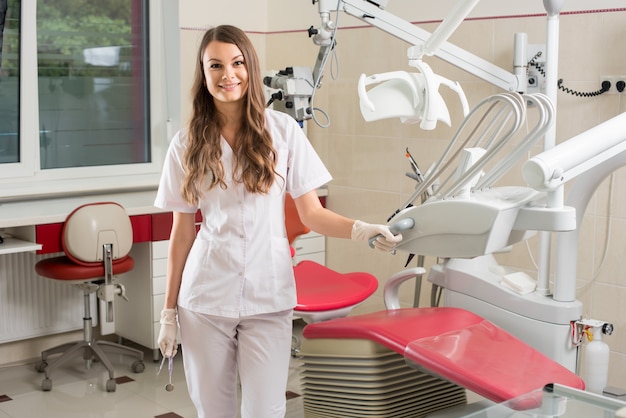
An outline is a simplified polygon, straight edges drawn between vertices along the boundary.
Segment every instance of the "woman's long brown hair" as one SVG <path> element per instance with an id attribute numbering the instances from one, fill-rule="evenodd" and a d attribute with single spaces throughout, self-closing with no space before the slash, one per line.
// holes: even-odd
<path id="1" fill-rule="evenodd" d="M 217 186 L 226 188 L 224 168 L 221 162 L 222 151 L 220 141 L 223 122 L 215 106 L 214 99 L 205 85 L 203 55 L 210 42 L 217 41 L 236 45 L 242 53 L 248 74 L 248 89 L 243 101 L 245 101 L 240 130 L 237 135 L 233 179 L 242 182 L 248 191 L 256 193 L 267 193 L 274 182 L 276 153 L 272 145 L 272 139 L 265 125 L 265 99 L 258 57 L 250 40 L 241 29 L 228 25 L 222 25 L 207 30 L 199 46 L 194 79 L 192 88 L 193 104 L 188 134 L 188 144 L 183 157 L 183 165 L 186 175 L 182 187 L 182 196 L 189 204 L 197 204 L 204 191 Z"/>

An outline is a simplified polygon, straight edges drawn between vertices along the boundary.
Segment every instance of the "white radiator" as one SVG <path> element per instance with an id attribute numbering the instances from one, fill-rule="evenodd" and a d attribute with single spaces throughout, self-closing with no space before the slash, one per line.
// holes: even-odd
<path id="1" fill-rule="evenodd" d="M 0 343 L 80 329 L 83 327 L 84 306 L 83 293 L 78 287 L 43 278 L 37 275 L 34 270 L 35 263 L 42 258 L 58 255 L 58 254 L 39 256 L 32 253 L 17 253 L 0 255 Z M 92 303 L 92 317 L 97 318 L 94 308 L 96 304 Z"/>

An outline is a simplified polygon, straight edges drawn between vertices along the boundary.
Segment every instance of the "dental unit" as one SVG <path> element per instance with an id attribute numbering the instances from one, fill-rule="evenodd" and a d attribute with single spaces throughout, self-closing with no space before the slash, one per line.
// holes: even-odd
<path id="1" fill-rule="evenodd" d="M 602 321 L 583 319 L 583 304 L 576 299 L 576 266 L 579 227 L 588 203 L 599 184 L 614 171 L 626 165 L 626 112 L 557 145 L 555 141 L 558 41 L 558 16 L 565 0 L 543 0 L 547 21 L 545 93 L 527 93 L 528 60 L 525 34 L 516 34 L 513 72 L 506 71 L 446 41 L 479 1 L 460 1 L 432 34 L 385 11 L 387 1 L 341 0 L 317 0 L 322 26 L 309 29 L 309 35 L 320 48 L 314 70 L 307 72 L 307 101 L 292 89 L 285 94 L 285 110 L 298 120 L 316 119 L 312 97 L 320 85 L 325 63 L 334 47 L 337 25 L 330 18 L 332 12 L 345 12 L 408 43 L 408 65 L 419 72 L 398 71 L 359 77 L 357 88 L 362 116 L 367 121 L 398 117 L 402 123 L 419 123 L 421 129 L 432 130 L 439 121 L 451 126 L 450 114 L 438 89 L 443 85 L 457 94 L 465 118 L 442 154 L 424 173 L 415 174 L 416 187 L 409 199 L 393 213 L 388 224 L 404 236 L 397 250 L 413 255 L 437 257 L 439 261 L 427 274 L 428 280 L 445 291 L 445 306 L 467 310 L 492 322 L 573 373 L 579 374 L 579 358 L 583 329 L 592 329 L 597 341 L 613 327 Z M 424 59 L 435 56 L 505 91 L 484 99 L 471 109 L 460 85 L 434 73 Z M 539 233 L 540 251 L 537 278 L 498 264 L 494 255 L 528 239 Z M 603 357 L 585 369 L 592 391 L 602 393 L 608 369 L 608 351 L 595 344 L 594 352 L 586 355 Z M 266 84 L 274 87 L 287 86 L 293 76 L 303 71 L 294 67 L 267 79 Z M 343 332 L 338 326 L 322 324 L 310 326 L 310 335 L 323 338 Z M 503 186 L 503 176 L 519 168 L 526 186 Z M 393 285 L 426 273 L 424 269 L 417 268 L 398 273 Z M 528 159 L 530 152 L 542 138 L 544 151 Z M 549 281 L 551 264 L 554 268 L 552 290 Z M 572 186 L 565 198 L 565 184 L 571 181 Z"/>

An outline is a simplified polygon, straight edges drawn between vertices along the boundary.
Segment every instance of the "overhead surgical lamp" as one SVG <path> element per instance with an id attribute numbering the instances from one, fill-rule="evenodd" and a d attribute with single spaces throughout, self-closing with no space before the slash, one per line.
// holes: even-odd
<path id="1" fill-rule="evenodd" d="M 396 71 L 368 76 L 361 74 L 358 83 L 358 91 L 360 107 L 363 118 L 368 122 L 388 118 L 397 117 L 401 119 L 402 123 L 415 123 L 421 120 L 424 110 L 424 102 L 423 93 L 425 89 L 425 82 L 422 74 L 410 73 L 403 71 Z M 438 119 L 450 126 L 450 117 L 444 103 L 442 111 L 438 113 Z M 379 84 L 368 91 L 365 87 L 373 84 Z"/>
<path id="2" fill-rule="evenodd" d="M 459 1 L 452 10 L 433 33 L 422 43 L 416 43 L 408 49 L 409 66 L 416 68 L 420 73 L 394 72 L 367 77 L 361 75 L 358 85 L 361 113 L 366 121 L 395 117 L 399 117 L 403 123 L 415 123 L 420 122 L 420 129 L 431 130 L 435 128 L 437 121 L 441 121 L 451 127 L 450 115 L 444 100 L 439 92 L 439 88 L 442 84 L 453 90 L 459 96 L 464 117 L 469 113 L 469 106 L 465 95 L 459 83 L 447 79 L 434 73 L 429 65 L 422 60 L 424 55 L 431 56 L 442 46 L 480 0 Z M 383 83 L 368 91 L 364 87 L 375 83 Z"/>
<path id="3" fill-rule="evenodd" d="M 457 93 L 460 99 L 464 117 L 469 113 L 469 105 L 460 84 L 433 73 L 430 67 L 421 60 L 415 60 L 414 65 L 422 72 L 414 73 L 397 71 L 373 75 L 368 77 L 362 74 L 358 81 L 358 90 L 361 113 L 366 122 L 389 118 L 400 118 L 402 123 L 420 123 L 420 129 L 431 130 L 435 128 L 438 120 L 451 127 L 451 121 L 449 111 L 439 91 L 439 86 L 443 84 Z M 379 84 L 367 91 L 366 86 Z"/>
<path id="4" fill-rule="evenodd" d="M 449 111 L 439 91 L 439 86 L 443 84 L 456 92 L 460 99 L 464 117 L 469 113 L 469 106 L 465 95 L 459 83 L 447 79 L 434 73 L 429 65 L 422 60 L 423 55 L 434 55 L 441 45 L 446 41 L 480 0 L 460 1 L 424 43 L 411 46 L 408 50 L 409 66 L 419 69 L 420 73 L 409 73 L 398 71 L 370 76 L 361 75 L 358 84 L 358 90 L 361 112 L 366 121 L 372 121 L 386 118 L 399 117 L 403 123 L 415 123 L 420 122 L 420 129 L 431 130 L 435 128 L 437 121 L 441 121 L 451 126 Z M 365 86 L 375 83 L 382 83 L 367 92 Z"/>

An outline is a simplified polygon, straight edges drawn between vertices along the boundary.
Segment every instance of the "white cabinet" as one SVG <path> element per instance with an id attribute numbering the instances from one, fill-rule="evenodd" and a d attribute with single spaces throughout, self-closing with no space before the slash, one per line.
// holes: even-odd
<path id="1" fill-rule="evenodd" d="M 126 275 L 120 277 L 120 281 L 125 287 L 128 300 L 116 299 L 115 304 L 115 330 L 116 334 L 153 350 L 153 358 L 156 362 L 160 356 L 157 340 L 160 328 L 160 313 L 163 307 L 165 294 L 166 272 L 167 257 L 169 241 L 146 242 L 133 245 L 131 255 L 135 261 L 135 268 Z"/>
<path id="2" fill-rule="evenodd" d="M 294 263 L 296 264 L 303 260 L 311 260 L 323 265 L 325 265 L 325 237 L 315 232 L 310 232 L 299 237 L 294 241 L 292 245 L 295 250 Z"/>
<path id="3" fill-rule="evenodd" d="M 169 240 L 151 242 L 152 250 L 152 255 L 151 259 L 152 263 L 151 285 L 152 313 L 151 323 L 152 327 L 152 345 L 150 347 L 158 351 L 158 343 L 157 341 L 160 329 L 160 320 L 161 312 L 164 306 L 166 281 L 167 263 Z M 155 353 L 157 359 L 159 352 Z M 180 341 L 180 336 L 177 340 Z"/>

